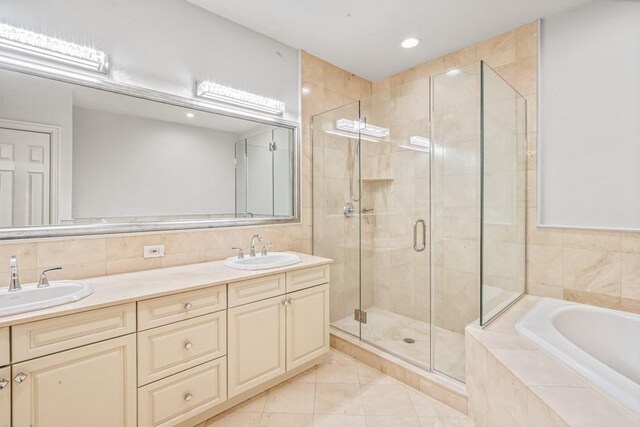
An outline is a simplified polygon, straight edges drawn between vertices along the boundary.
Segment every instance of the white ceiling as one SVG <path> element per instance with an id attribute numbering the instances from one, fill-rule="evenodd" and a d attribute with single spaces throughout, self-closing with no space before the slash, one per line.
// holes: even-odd
<path id="1" fill-rule="evenodd" d="M 587 3 L 592 0 L 268 0 L 186 0 L 192 3 L 242 25 L 296 48 L 302 49 L 331 63 L 367 79 L 375 81 L 439 56 L 489 38 L 529 22 Z M 400 42 L 408 36 L 416 36 L 422 39 L 422 43 L 414 49 L 401 49 Z"/>

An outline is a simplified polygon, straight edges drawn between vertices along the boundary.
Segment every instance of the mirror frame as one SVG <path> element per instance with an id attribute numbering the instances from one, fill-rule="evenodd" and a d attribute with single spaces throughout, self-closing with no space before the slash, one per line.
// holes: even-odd
<path id="1" fill-rule="evenodd" d="M 134 97 L 141 99 L 239 119 L 249 120 L 259 124 L 278 126 L 293 130 L 294 146 L 293 212 L 291 217 L 277 218 L 245 218 L 198 220 L 184 220 L 67 225 L 0 227 L 0 241 L 7 240 L 81 236 L 111 234 L 150 232 L 203 229 L 229 227 L 300 223 L 300 189 L 301 175 L 300 166 L 301 148 L 299 123 L 280 118 L 202 101 L 196 98 L 191 98 L 159 91 L 139 86 L 118 82 L 106 76 L 73 72 L 42 66 L 19 62 L 0 62 L 0 68 L 7 70 L 67 83 Z"/>

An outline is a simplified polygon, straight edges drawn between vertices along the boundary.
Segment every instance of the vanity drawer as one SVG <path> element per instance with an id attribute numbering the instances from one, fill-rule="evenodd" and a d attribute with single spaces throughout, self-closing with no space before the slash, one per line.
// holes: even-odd
<path id="1" fill-rule="evenodd" d="M 228 284 L 228 302 L 229 308 L 238 306 L 257 301 L 285 294 L 285 273 L 263 277 Z"/>
<path id="2" fill-rule="evenodd" d="M 321 284 L 328 283 L 330 278 L 330 265 L 323 265 L 321 266 L 314 267 L 288 272 L 286 274 L 286 289 L 287 293 L 296 291 Z"/>
<path id="3" fill-rule="evenodd" d="M 173 426 L 217 405 L 226 400 L 226 356 L 147 385 L 138 389 L 138 427 L 159 426 Z"/>
<path id="4" fill-rule="evenodd" d="M 135 303 L 121 305 L 48 319 L 14 326 L 11 328 L 12 344 L 12 360 L 15 363 L 92 343 L 136 332 L 135 309 Z"/>
<path id="5" fill-rule="evenodd" d="M 10 364 L 10 345 L 9 332 L 9 328 L 0 328 L 0 366 L 4 366 Z"/>
<path id="6" fill-rule="evenodd" d="M 212 287 L 176 294 L 151 299 L 138 302 L 138 330 L 144 330 L 211 313 L 226 309 L 226 285 L 220 285 Z"/>
<path id="7" fill-rule="evenodd" d="M 141 385 L 149 383 L 219 357 L 226 354 L 226 311 L 211 314 L 145 331 L 138 333 L 138 384 Z"/>

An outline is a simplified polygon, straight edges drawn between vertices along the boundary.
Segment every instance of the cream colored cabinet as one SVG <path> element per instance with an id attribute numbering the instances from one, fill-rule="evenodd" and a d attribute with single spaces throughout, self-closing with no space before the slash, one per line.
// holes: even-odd
<path id="1" fill-rule="evenodd" d="M 285 373 L 285 296 L 279 296 L 237 307 L 229 308 L 228 314 L 228 396 L 232 397 Z"/>
<path id="2" fill-rule="evenodd" d="M 140 301 L 138 303 L 137 317 L 138 323 L 138 331 L 140 331 L 172 323 L 223 310 L 226 308 L 227 300 L 226 285 L 218 285 L 220 286 L 211 287 Z"/>
<path id="3" fill-rule="evenodd" d="M 12 340 L 11 345 L 13 363 L 42 356 L 123 335 L 135 333 L 136 329 L 136 315 L 134 302 L 105 308 L 27 323 L 11 327 Z"/>
<path id="4" fill-rule="evenodd" d="M 170 427 L 184 421 L 201 412 L 214 407 L 226 400 L 226 358 L 222 357 L 152 383 L 140 388 L 138 392 L 138 427 Z"/>
<path id="5" fill-rule="evenodd" d="M 11 421 L 11 368 L 8 366 L 0 369 L 0 427 L 10 427 Z"/>
<path id="6" fill-rule="evenodd" d="M 245 280 L 228 284 L 228 305 L 230 308 L 281 295 L 285 293 L 285 273 L 248 280 Z"/>
<path id="7" fill-rule="evenodd" d="M 323 354 L 329 350 L 329 284 L 324 284 L 288 294 L 286 298 L 286 340 L 287 370 L 293 369 Z"/>
<path id="8" fill-rule="evenodd" d="M 0 328 L 0 367 L 6 365 L 10 364 L 10 345 L 9 332 L 9 328 Z"/>
<path id="9" fill-rule="evenodd" d="M 138 382 L 140 386 L 163 378 L 213 359 L 226 355 L 226 313 L 223 311 L 167 325 L 138 333 Z"/>
<path id="10" fill-rule="evenodd" d="M 30 426 L 47 427 L 95 427 L 136 426 L 136 335 L 127 335 L 78 348 L 23 362 L 12 365 L 12 401 L 13 427 L 26 427 Z"/>
<path id="11" fill-rule="evenodd" d="M 330 275 L 330 269 L 329 265 L 323 265 L 321 266 L 313 267 L 291 271 L 286 273 L 286 292 L 289 293 L 322 284 L 329 283 Z"/>

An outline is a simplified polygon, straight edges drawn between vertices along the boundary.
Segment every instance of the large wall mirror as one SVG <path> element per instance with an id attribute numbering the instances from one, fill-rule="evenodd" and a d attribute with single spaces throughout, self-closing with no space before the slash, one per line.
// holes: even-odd
<path id="1" fill-rule="evenodd" d="M 194 102 L 192 107 L 184 102 L 176 103 L 110 90 L 0 69 L 0 238 L 34 237 L 207 227 L 296 221 L 298 217 L 297 197 L 297 126 L 290 123 L 217 114 Z"/>

